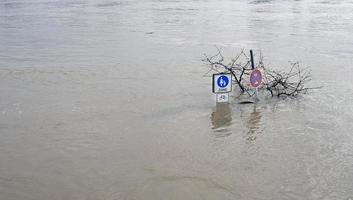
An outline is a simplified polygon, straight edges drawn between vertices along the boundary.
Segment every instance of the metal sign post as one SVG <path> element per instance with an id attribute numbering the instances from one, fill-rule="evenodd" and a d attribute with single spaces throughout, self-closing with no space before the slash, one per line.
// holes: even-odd
<path id="1" fill-rule="evenodd" d="M 253 52 L 254 51 L 250 50 L 250 54 L 251 62 L 252 70 L 256 69 L 255 68 L 254 65 Z"/>

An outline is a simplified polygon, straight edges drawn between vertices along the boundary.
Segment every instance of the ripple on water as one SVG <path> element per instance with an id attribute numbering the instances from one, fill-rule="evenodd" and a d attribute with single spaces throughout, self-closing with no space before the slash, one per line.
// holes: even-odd
<path id="1" fill-rule="evenodd" d="M 240 198 L 234 194 L 230 188 L 215 181 L 211 179 L 194 176 L 162 176 L 148 179 L 132 191 L 125 199 L 128 200 L 151 200 L 166 199 L 167 196 L 169 200 L 191 199 L 198 200 L 219 199 L 223 199 L 221 200 Z"/>

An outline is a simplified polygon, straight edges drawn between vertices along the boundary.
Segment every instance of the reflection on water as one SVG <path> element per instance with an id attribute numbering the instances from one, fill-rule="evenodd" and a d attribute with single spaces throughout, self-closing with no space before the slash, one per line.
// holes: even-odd
<path id="1" fill-rule="evenodd" d="M 216 137 L 226 137 L 231 135 L 232 131 L 230 127 L 233 123 L 232 120 L 239 120 L 243 124 L 246 129 L 246 137 L 245 135 L 247 141 L 252 141 L 256 140 L 258 135 L 262 133 L 263 128 L 262 127 L 262 116 L 261 109 L 255 104 L 235 104 L 221 103 L 217 103 L 215 109 L 211 114 L 210 118 L 213 130 Z M 238 108 L 241 111 L 238 113 L 232 113 L 231 111 L 233 106 Z M 232 114 L 237 115 L 232 117 Z"/>
<path id="2" fill-rule="evenodd" d="M 215 131 L 216 133 L 216 137 L 226 137 L 232 134 L 231 133 L 227 128 L 228 127 L 231 125 L 232 119 L 232 115 L 230 105 L 227 103 L 217 103 L 215 109 L 216 110 L 212 112 L 210 117 L 212 125 L 212 127 Z"/>
<path id="3" fill-rule="evenodd" d="M 256 105 L 253 105 L 253 111 L 251 112 L 246 124 L 246 125 L 248 129 L 247 135 L 247 139 L 248 141 L 252 141 L 256 140 L 257 136 L 257 135 L 261 133 L 261 119 L 262 117 L 260 109 L 257 109 Z"/>

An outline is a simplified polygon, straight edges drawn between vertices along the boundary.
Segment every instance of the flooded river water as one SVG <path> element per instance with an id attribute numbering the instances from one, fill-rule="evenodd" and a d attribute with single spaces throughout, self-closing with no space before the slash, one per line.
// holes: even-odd
<path id="1" fill-rule="evenodd" d="M 301 1 L 253 0 L 50 0 L 0 0 L 0 200 L 111 200 L 204 199 L 262 199 L 298 199 L 353 200 L 353 70 L 353 0 L 305 0 Z M 208 70 L 201 61 L 204 53 L 211 54 L 216 52 L 215 46 L 220 47 L 226 56 L 235 55 L 242 47 L 263 52 L 268 66 L 276 68 L 288 67 L 288 61 L 300 61 L 302 65 L 311 67 L 313 79 L 311 85 L 323 87 L 295 99 L 277 99 L 263 100 L 256 104 L 239 105 L 232 97 L 229 105 L 216 105 L 209 78 L 202 77 Z"/>

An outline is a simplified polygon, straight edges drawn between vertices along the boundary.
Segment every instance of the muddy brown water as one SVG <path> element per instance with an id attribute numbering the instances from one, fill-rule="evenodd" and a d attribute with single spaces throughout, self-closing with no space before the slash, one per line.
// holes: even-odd
<path id="1" fill-rule="evenodd" d="M 353 40 L 353 0 L 266 1 L 246 0 L 235 1 L 149 0 L 0 0 L 0 200 L 53 200 L 70 199 L 74 200 L 205 199 L 328 199 L 353 199 L 353 94 L 352 90 Z M 268 67 L 279 68 L 288 67 L 288 61 L 300 61 L 302 65 L 311 67 L 313 78 L 312 85 L 324 87 L 295 99 L 267 99 L 255 104 L 238 104 L 232 97 L 230 105 L 216 105 L 211 89 L 210 79 L 202 76 L 208 70 L 201 61 L 203 53 L 212 54 L 216 52 L 215 46 L 220 47 L 226 56 L 235 55 L 242 47 L 263 52 Z"/>

